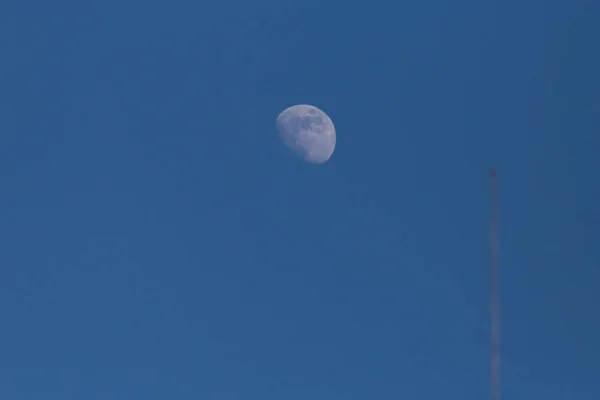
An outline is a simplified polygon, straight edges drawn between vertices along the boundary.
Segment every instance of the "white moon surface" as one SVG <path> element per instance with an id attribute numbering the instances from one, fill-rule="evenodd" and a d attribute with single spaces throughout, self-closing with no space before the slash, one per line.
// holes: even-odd
<path id="1" fill-rule="evenodd" d="M 332 155 L 334 151 L 336 143 L 336 133 L 334 125 L 332 121 L 327 114 L 318 108 L 310 105 L 294 105 L 281 112 L 277 118 L 276 123 L 277 131 L 284 145 L 300 158 L 307 162 L 314 164 L 322 164 L 328 161 Z"/>

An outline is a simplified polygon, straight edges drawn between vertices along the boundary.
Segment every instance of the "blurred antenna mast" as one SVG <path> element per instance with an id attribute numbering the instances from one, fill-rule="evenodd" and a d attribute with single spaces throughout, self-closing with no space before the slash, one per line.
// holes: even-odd
<path id="1" fill-rule="evenodd" d="M 490 306 L 491 320 L 490 343 L 491 360 L 490 371 L 490 396 L 491 400 L 501 400 L 500 373 L 500 295 L 499 272 L 499 241 L 498 218 L 497 179 L 497 171 L 493 167 L 490 171 L 490 204 L 491 208 L 490 213 L 490 283 Z"/>

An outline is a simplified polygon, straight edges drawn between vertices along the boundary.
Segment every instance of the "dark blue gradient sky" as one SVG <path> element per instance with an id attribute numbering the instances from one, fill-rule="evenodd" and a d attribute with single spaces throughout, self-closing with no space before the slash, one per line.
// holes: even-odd
<path id="1" fill-rule="evenodd" d="M 0 6 L 0 398 L 14 400 L 117 399 L 287 400 L 424 399 L 480 400 L 488 397 L 488 167 L 499 169 L 501 207 L 503 387 L 507 400 L 596 400 L 600 398 L 600 296 L 598 292 L 600 257 L 600 118 L 600 2 L 593 0 L 505 0 L 327 2 L 323 1 L 142 1 L 8 0 Z M 274 124 L 278 112 L 295 103 L 312 103 L 330 114 L 338 130 L 338 146 L 330 162 L 319 167 L 302 163 L 279 143 Z"/>

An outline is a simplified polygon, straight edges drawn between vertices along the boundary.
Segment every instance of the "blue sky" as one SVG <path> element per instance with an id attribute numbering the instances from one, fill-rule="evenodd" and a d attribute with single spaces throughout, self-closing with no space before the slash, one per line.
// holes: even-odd
<path id="1" fill-rule="evenodd" d="M 488 167 L 499 169 L 501 216 L 502 332 L 502 385 L 505 399 L 589 400 L 600 398 L 599 241 L 600 57 L 598 53 L 600 2 L 589 0 L 350 2 L 230 1 L 5 1 L 0 7 L 0 185 L 0 397 L 13 400 L 96 399 L 480 399 L 488 396 Z M 328 113 L 338 128 L 337 149 L 329 163 L 318 166 L 303 163 L 282 146 L 275 131 L 275 119 L 281 110 L 298 103 L 314 104 Z"/>

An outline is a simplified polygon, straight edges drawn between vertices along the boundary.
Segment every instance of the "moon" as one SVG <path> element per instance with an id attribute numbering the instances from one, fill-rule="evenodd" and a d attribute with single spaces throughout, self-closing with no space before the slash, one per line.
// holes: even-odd
<path id="1" fill-rule="evenodd" d="M 286 109 L 280 113 L 276 120 L 276 127 L 280 138 L 286 147 L 303 160 L 312 164 L 322 164 L 328 161 L 332 155 L 334 151 L 336 143 L 336 131 L 333 122 L 325 112 L 314 106 L 301 104 L 292 106 Z"/>

